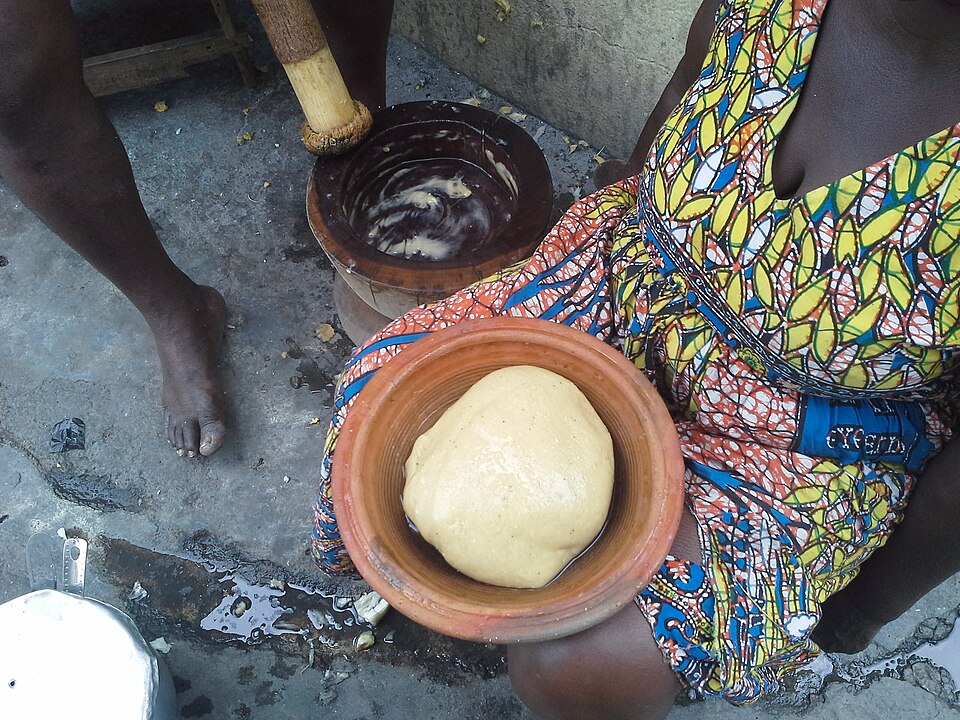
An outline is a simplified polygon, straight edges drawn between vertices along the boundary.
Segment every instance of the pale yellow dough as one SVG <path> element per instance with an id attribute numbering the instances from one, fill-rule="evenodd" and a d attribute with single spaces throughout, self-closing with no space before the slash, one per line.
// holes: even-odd
<path id="1" fill-rule="evenodd" d="M 606 520 L 612 494 L 614 471 L 612 440 L 606 427 L 581 391 L 573 383 L 552 372 L 532 366 L 514 366 L 495 371 L 475 384 L 441 416 L 434 426 L 418 438 L 407 462 L 402 507 L 423 537 L 438 549 L 450 565 L 475 580 L 506 587 L 535 588 L 547 584 L 598 535 Z"/>

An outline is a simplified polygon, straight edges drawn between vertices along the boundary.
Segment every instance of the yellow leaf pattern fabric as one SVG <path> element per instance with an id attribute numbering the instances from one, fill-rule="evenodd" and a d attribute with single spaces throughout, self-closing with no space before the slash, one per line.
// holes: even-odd
<path id="1" fill-rule="evenodd" d="M 942 391 L 943 384 L 932 383 L 952 364 L 959 340 L 956 288 L 960 282 L 960 164 L 960 124 L 945 130 L 871 166 L 797 198 L 777 199 L 772 182 L 772 152 L 800 97 L 827 0 L 746 2 L 733 0 L 723 5 L 703 72 L 666 123 L 650 154 L 641 194 L 649 250 L 662 259 L 663 269 L 687 275 L 724 336 L 758 354 L 769 374 L 816 394 L 840 397 L 863 394 L 928 397 Z M 817 329 L 805 343 L 774 346 L 773 337 L 814 320 Z M 854 291 L 840 307 L 830 279 L 840 273 L 851 274 Z M 702 232 L 695 254 L 676 238 L 689 238 L 695 229 Z M 930 350 L 907 362 L 904 342 Z M 910 331 L 918 322 L 923 331 Z"/>
<path id="2" fill-rule="evenodd" d="M 696 691 L 742 704 L 775 687 L 781 674 L 804 663 L 817 651 L 809 637 L 823 600 L 844 586 L 896 523 L 910 489 L 912 473 L 949 437 L 954 410 L 948 388 L 960 344 L 960 126 L 950 128 L 884 160 L 796 198 L 776 198 L 772 178 L 772 149 L 798 102 L 827 0 L 727 0 L 719 11 L 716 31 L 700 77 L 665 123 L 639 176 L 636 226 L 614 238 L 612 271 L 615 305 L 623 315 L 621 337 L 626 355 L 670 386 L 688 470 L 687 499 L 705 538 L 705 567 L 672 559 L 638 599 L 670 664 Z M 896 447 L 897 455 L 848 454 L 868 446 L 881 453 Z"/>

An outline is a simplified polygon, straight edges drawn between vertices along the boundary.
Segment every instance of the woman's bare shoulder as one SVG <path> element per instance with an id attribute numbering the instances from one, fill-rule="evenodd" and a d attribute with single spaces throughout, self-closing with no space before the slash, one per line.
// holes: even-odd
<path id="1" fill-rule="evenodd" d="M 730 0 L 703 0 L 691 24 L 687 37 L 685 51 L 677 69 L 677 74 L 685 79 L 689 78 L 691 82 L 698 76 L 708 52 L 710 43 L 716 23 L 717 14 L 721 6 Z"/>

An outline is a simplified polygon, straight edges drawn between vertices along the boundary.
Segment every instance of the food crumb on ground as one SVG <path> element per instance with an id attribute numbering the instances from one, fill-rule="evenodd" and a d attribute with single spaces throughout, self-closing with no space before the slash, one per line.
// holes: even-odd
<path id="1" fill-rule="evenodd" d="M 315 330 L 315 334 L 318 339 L 325 343 L 333 339 L 335 332 L 334 328 L 328 323 L 322 323 L 317 326 Z"/>

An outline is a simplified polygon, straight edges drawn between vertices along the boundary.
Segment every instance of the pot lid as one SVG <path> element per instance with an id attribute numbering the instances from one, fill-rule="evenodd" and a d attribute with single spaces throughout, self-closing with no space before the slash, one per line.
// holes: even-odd
<path id="1" fill-rule="evenodd" d="M 42 718 L 71 718 L 79 720 L 150 720 L 160 678 L 156 658 L 130 618 L 115 608 L 99 601 L 44 588 L 0 605 L 0 717 L 14 720 Z"/>

